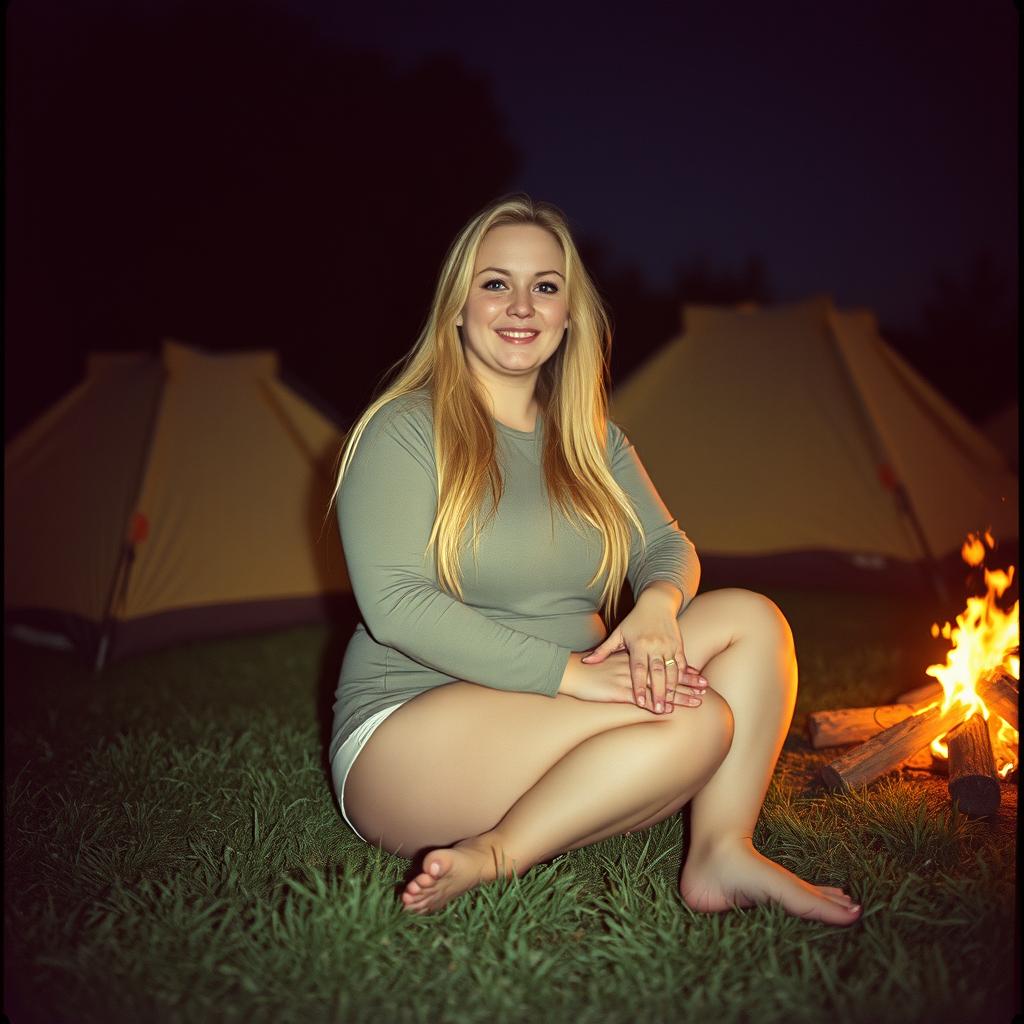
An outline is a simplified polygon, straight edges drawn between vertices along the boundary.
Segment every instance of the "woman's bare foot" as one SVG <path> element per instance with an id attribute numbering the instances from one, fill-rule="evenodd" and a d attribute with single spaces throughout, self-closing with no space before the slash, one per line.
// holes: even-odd
<path id="1" fill-rule="evenodd" d="M 493 841 L 481 836 L 459 842 L 448 848 L 440 848 L 429 851 L 423 861 L 423 871 L 407 883 L 401 897 L 405 910 L 417 913 L 430 913 L 439 910 L 453 899 L 475 886 L 498 877 L 497 865 L 501 857 L 500 849 Z"/>
<path id="2" fill-rule="evenodd" d="M 851 925 L 861 918 L 861 908 L 839 888 L 825 886 L 817 886 L 803 880 L 755 850 L 750 839 L 724 840 L 711 848 L 699 851 L 691 849 L 680 878 L 680 893 L 687 905 L 695 911 L 715 912 L 777 901 L 790 914 L 831 924 Z"/>

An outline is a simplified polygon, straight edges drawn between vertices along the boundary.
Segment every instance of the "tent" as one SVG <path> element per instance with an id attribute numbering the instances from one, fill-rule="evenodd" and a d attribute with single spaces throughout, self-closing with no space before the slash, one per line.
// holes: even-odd
<path id="1" fill-rule="evenodd" d="M 826 296 L 774 308 L 686 306 L 683 334 L 654 354 L 612 394 L 610 413 L 635 446 L 655 486 L 713 574 L 792 583 L 889 585 L 901 581 L 915 588 L 930 580 L 942 594 L 943 567 L 957 562 L 967 532 L 990 529 L 998 542 L 1017 542 L 1017 480 L 998 449 L 882 340 L 872 312 L 836 310 Z"/>
<path id="2" fill-rule="evenodd" d="M 276 353 L 264 351 L 216 355 L 166 340 L 160 353 L 91 354 L 84 381 L 15 438 L 5 450 L 5 622 L 9 635 L 78 651 L 98 667 L 109 660 L 177 642 L 323 620 L 350 588 L 333 515 L 325 518 L 341 433 L 334 423 L 280 378 Z"/>

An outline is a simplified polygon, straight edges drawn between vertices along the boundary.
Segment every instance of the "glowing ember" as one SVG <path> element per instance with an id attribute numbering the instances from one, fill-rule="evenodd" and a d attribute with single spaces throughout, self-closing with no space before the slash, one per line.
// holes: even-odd
<path id="1" fill-rule="evenodd" d="M 970 709 L 965 720 L 980 712 L 988 723 L 998 775 L 1005 778 L 1014 768 L 1018 757 L 1019 733 L 1001 718 L 993 715 L 975 691 L 975 682 L 1000 665 L 1007 669 L 1014 678 L 1019 679 L 1019 601 L 1007 612 L 996 604 L 1012 582 L 1015 567 L 1009 566 L 1009 572 L 984 570 L 986 593 L 983 597 L 968 597 L 966 610 L 956 617 L 956 626 L 932 624 L 932 637 L 942 636 L 952 642 L 944 665 L 930 665 L 925 672 L 940 681 L 944 692 L 942 707 L 943 714 L 957 701 Z M 975 534 L 969 534 L 961 552 L 963 560 L 970 566 L 980 566 L 995 542 L 990 532 L 986 531 L 983 538 Z M 940 758 L 948 758 L 948 749 L 941 737 L 931 743 L 931 751 Z"/>
<path id="2" fill-rule="evenodd" d="M 970 566 L 978 566 L 983 562 L 986 554 L 985 546 L 980 538 L 973 533 L 969 533 L 961 552 L 963 560 Z M 986 539 L 990 539 L 990 544 L 994 545 L 991 541 L 991 535 L 986 532 Z"/>

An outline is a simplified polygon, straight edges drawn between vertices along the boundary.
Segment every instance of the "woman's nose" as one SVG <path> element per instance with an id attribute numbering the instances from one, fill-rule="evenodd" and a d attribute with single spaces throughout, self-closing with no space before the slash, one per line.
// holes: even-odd
<path id="1" fill-rule="evenodd" d="M 524 292 L 514 291 L 510 297 L 509 308 L 509 314 L 527 317 L 532 315 L 533 309 L 529 292 Z"/>

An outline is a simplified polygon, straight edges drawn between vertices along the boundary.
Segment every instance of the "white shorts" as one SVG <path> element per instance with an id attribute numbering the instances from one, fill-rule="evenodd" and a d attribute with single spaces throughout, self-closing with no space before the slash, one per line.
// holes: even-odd
<path id="1" fill-rule="evenodd" d="M 402 706 L 402 702 L 376 713 L 354 730 L 337 751 L 332 762 L 332 778 L 334 789 L 342 815 L 349 826 L 363 842 L 369 842 L 357 830 L 345 813 L 344 800 L 344 788 L 348 773 L 356 758 L 378 726 L 391 714 Z"/>

